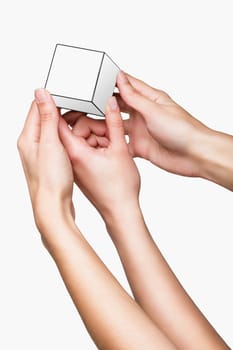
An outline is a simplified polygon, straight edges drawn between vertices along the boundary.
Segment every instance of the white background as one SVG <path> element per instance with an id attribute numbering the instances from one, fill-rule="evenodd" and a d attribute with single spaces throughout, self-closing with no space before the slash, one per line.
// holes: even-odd
<path id="1" fill-rule="evenodd" d="M 75 309 L 52 260 L 43 247 L 35 227 L 25 181 L 16 148 L 16 139 L 22 127 L 30 103 L 33 97 L 33 90 L 44 85 L 54 47 L 57 42 L 106 51 L 121 68 L 157 87 L 166 90 L 177 102 L 210 127 L 233 134 L 233 71 L 232 67 L 233 55 L 232 44 L 233 40 L 232 1 L 167 1 L 88 1 L 22 1 L 6 1 L 0 10 L 1 54 L 0 76 L 1 82 L 1 126 L 0 131 L 1 159 L 0 284 L 0 348 L 6 350 L 21 349 L 25 350 L 54 349 L 95 349 Z M 185 178 L 169 174 L 141 160 L 138 163 L 142 178 L 141 202 L 145 217 L 157 243 L 188 292 L 213 325 L 232 347 L 233 341 L 233 253 L 233 197 L 231 192 L 204 180 Z M 123 285 L 128 288 L 118 257 L 101 221 L 96 212 L 77 190 L 74 197 L 78 224 L 87 238 Z"/>

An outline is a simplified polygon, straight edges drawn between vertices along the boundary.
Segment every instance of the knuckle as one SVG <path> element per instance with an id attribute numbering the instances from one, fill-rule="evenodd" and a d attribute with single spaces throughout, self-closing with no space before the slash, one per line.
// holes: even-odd
<path id="1" fill-rule="evenodd" d="M 158 90 L 157 95 L 158 95 L 156 99 L 159 101 L 163 102 L 165 100 L 170 99 L 170 97 L 167 92 L 166 92 L 163 90 Z"/>
<path id="2" fill-rule="evenodd" d="M 121 118 L 119 117 L 117 118 L 113 118 L 111 119 L 111 123 L 112 127 L 119 129 L 123 129 L 123 122 Z"/>
<path id="3" fill-rule="evenodd" d="M 39 107 L 41 121 L 44 122 L 50 120 L 55 117 L 56 113 L 54 110 L 53 105 L 51 103 L 47 102 L 44 102 L 40 104 L 40 109 Z"/>
<path id="4" fill-rule="evenodd" d="M 22 153 L 24 151 L 25 147 L 25 139 L 22 133 L 18 138 L 17 141 L 17 148 L 20 153 Z"/>
<path id="5" fill-rule="evenodd" d="M 49 250 L 47 240 L 46 242 L 45 236 L 44 238 L 41 234 L 41 241 L 46 250 Z"/>
<path id="6" fill-rule="evenodd" d="M 167 92 L 163 90 L 159 90 L 160 95 L 164 97 L 168 97 L 168 96 Z"/>
<path id="7" fill-rule="evenodd" d="M 53 112 L 48 110 L 49 111 L 44 111 L 40 113 L 41 122 L 46 122 L 52 119 L 53 117 Z"/>

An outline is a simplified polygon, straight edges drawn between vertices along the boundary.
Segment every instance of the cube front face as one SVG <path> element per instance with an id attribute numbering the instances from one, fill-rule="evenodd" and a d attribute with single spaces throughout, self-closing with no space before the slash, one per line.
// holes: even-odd
<path id="1" fill-rule="evenodd" d="M 112 94 L 115 86 L 117 73 L 118 73 L 119 69 L 109 57 L 104 52 L 80 48 L 59 44 L 57 44 L 55 50 L 45 86 L 53 96 L 56 104 L 59 107 L 80 111 L 86 113 L 95 114 L 100 116 L 104 116 L 107 100 Z"/>

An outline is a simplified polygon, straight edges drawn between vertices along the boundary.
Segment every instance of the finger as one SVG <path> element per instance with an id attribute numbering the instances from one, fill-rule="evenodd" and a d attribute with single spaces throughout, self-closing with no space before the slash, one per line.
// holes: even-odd
<path id="1" fill-rule="evenodd" d="M 157 100 L 161 95 L 162 91 L 154 88 L 142 81 L 130 75 L 125 73 L 130 83 L 139 93 L 153 101 L 157 102 Z"/>
<path id="2" fill-rule="evenodd" d="M 120 71 L 117 77 L 117 84 L 122 98 L 125 103 L 142 114 L 143 115 L 150 115 L 154 110 L 156 105 L 153 101 L 142 95 L 132 86 L 129 80 L 126 75 L 121 71 Z"/>
<path id="3" fill-rule="evenodd" d="M 61 118 L 60 117 L 58 129 L 59 127 L 59 134 L 61 141 L 65 148 L 71 161 L 74 161 L 86 156 L 87 153 L 90 147 L 86 141 L 82 138 L 75 136 L 63 118 Z"/>
<path id="4" fill-rule="evenodd" d="M 97 135 L 91 134 L 86 141 L 87 141 L 88 144 L 92 147 L 107 148 L 109 144 L 109 140 L 105 137 L 95 136 Z"/>
<path id="5" fill-rule="evenodd" d="M 106 124 L 104 120 L 97 120 L 86 116 L 82 116 L 75 124 L 73 127 L 73 131 L 75 135 L 86 138 L 91 134 L 93 133 L 98 136 L 104 136 L 106 132 L 107 128 L 106 129 Z"/>
<path id="6" fill-rule="evenodd" d="M 129 126 L 130 119 L 125 119 L 124 121 L 123 119 L 124 131 L 125 135 L 129 135 L 130 129 L 130 124 Z"/>
<path id="7" fill-rule="evenodd" d="M 35 97 L 40 117 L 41 127 L 40 141 L 41 143 L 45 143 L 53 141 L 57 141 L 59 139 L 58 134 L 59 113 L 57 108 L 52 97 L 46 89 L 37 89 L 35 92 Z"/>
<path id="8" fill-rule="evenodd" d="M 155 102 L 161 104 L 174 102 L 173 101 L 171 98 L 165 91 L 152 87 L 141 80 L 138 79 L 126 73 L 127 76 L 132 86 L 140 93 L 144 96 L 150 99 Z"/>
<path id="9" fill-rule="evenodd" d="M 21 134 L 22 135 L 28 140 L 33 142 L 38 143 L 40 138 L 40 117 L 38 111 L 37 106 L 35 101 L 33 101 L 30 107 L 24 126 L 23 130 Z"/>
<path id="10" fill-rule="evenodd" d="M 82 112 L 71 111 L 64 113 L 62 116 L 63 118 L 67 123 L 68 124 L 72 126 L 76 123 L 79 119 L 80 118 L 86 115 L 86 114 Z"/>
<path id="11" fill-rule="evenodd" d="M 106 112 L 106 123 L 107 125 L 109 138 L 111 143 L 115 146 L 119 146 L 126 145 L 124 133 L 124 127 L 119 108 L 116 98 L 113 96 L 109 99 Z"/>
<path id="12" fill-rule="evenodd" d="M 119 93 L 114 93 L 114 95 L 116 98 L 119 105 L 120 110 L 121 112 L 130 114 L 133 110 L 129 105 L 127 105 L 120 95 Z"/>
<path id="13" fill-rule="evenodd" d="M 96 136 L 96 139 L 98 143 L 98 146 L 102 148 L 107 148 L 109 145 L 109 139 L 106 137 L 104 137 Z"/>
<path id="14" fill-rule="evenodd" d="M 88 144 L 92 147 L 95 147 L 104 148 L 108 147 L 109 143 L 109 140 L 105 137 L 95 136 L 97 135 L 91 134 L 86 140 Z"/>
<path id="15" fill-rule="evenodd" d="M 86 139 L 88 140 L 86 140 L 91 147 L 97 147 L 98 145 L 97 138 L 96 140 L 96 135 L 92 134 Z"/>

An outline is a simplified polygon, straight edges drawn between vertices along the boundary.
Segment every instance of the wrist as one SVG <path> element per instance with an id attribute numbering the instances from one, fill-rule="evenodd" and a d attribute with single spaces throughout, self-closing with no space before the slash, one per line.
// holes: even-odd
<path id="1" fill-rule="evenodd" d="M 138 193 L 132 196 L 128 195 L 130 194 L 125 193 L 124 196 L 122 193 L 120 197 L 122 199 L 117 199 L 117 198 L 113 196 L 113 200 L 111 202 L 109 201 L 107 205 L 103 205 L 101 208 L 97 207 L 98 210 L 104 221 L 107 222 L 114 219 L 115 218 L 124 215 L 124 212 L 132 210 L 136 208 L 140 208 L 139 202 Z"/>
<path id="2" fill-rule="evenodd" d="M 34 211 L 35 223 L 41 235 L 41 239 L 43 244 L 50 254 L 55 260 L 66 252 L 75 240 L 82 237 L 81 233 L 76 225 L 74 220 L 73 209 L 73 205 L 71 201 L 58 201 L 54 200 L 46 201 L 46 205 L 42 202 L 35 207 Z"/>
<path id="3" fill-rule="evenodd" d="M 116 221 L 121 217 L 123 218 L 130 215 L 135 212 L 141 211 L 139 202 L 138 198 L 136 198 L 132 200 L 123 200 L 117 205 L 112 206 L 110 207 L 106 210 L 101 212 L 101 215 L 106 223 L 108 223 Z"/>
<path id="4" fill-rule="evenodd" d="M 50 198 L 42 198 L 38 196 L 37 200 L 33 204 L 33 211 L 36 225 L 38 229 L 42 236 L 48 235 L 56 229 L 60 225 L 66 225 L 71 226 L 75 225 L 74 220 L 74 212 L 73 205 L 71 199 L 63 200 L 54 197 Z"/>
<path id="5" fill-rule="evenodd" d="M 130 236 L 134 234 L 135 230 L 137 230 L 141 225 L 145 225 L 142 212 L 138 200 L 130 203 L 124 203 L 118 208 L 112 211 L 107 215 L 103 217 L 105 222 L 106 228 L 110 236 L 115 244 L 120 241 L 127 236 L 130 240 Z"/>
<path id="6" fill-rule="evenodd" d="M 200 135 L 193 149 L 192 155 L 198 165 L 199 172 L 198 173 L 200 177 L 204 178 L 219 184 L 232 190 L 233 190 L 233 137 L 224 133 L 213 130 L 206 128 L 207 130 Z"/>

